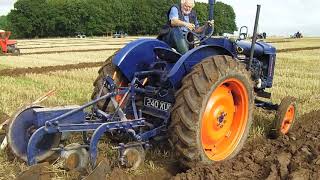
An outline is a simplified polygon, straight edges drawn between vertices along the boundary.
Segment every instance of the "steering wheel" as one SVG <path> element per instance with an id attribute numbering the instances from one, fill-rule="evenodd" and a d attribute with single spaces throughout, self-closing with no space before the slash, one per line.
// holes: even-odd
<path id="1" fill-rule="evenodd" d="M 197 33 L 189 29 L 185 37 L 186 42 L 191 45 L 196 45 L 200 44 L 205 41 L 212 36 L 212 35 L 214 31 L 213 23 L 210 21 L 209 21 L 204 25 L 203 30 L 201 33 Z"/>

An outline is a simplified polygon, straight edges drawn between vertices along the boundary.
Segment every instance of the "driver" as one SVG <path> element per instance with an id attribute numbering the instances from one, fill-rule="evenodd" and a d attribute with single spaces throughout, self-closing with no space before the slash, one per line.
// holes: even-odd
<path id="1" fill-rule="evenodd" d="M 203 31 L 204 27 L 199 27 L 199 23 L 197 19 L 196 13 L 193 9 L 195 5 L 195 4 L 194 0 L 181 0 L 181 1 L 180 5 L 173 5 L 170 9 L 167 16 L 168 16 L 168 22 L 163 29 L 162 29 L 158 38 L 159 39 L 164 41 L 173 48 L 175 48 L 178 52 L 182 54 L 186 53 L 189 49 L 190 48 L 188 43 L 186 42 L 185 37 L 188 33 L 187 33 L 189 29 L 189 31 L 193 31 L 197 33 L 201 33 Z M 191 42 L 194 38 L 192 37 L 188 37 Z"/>

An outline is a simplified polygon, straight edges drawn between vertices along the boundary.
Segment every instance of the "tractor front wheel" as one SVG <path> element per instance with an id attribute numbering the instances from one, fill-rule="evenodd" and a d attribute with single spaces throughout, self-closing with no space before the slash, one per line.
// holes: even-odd
<path id="1" fill-rule="evenodd" d="M 291 130 L 295 120 L 296 114 L 296 107 L 295 98 L 293 97 L 288 96 L 284 98 L 283 98 L 279 106 L 274 120 L 272 124 L 270 134 L 269 133 L 270 138 L 274 138 L 272 139 L 279 137 L 279 136 L 288 134 L 290 130 Z"/>
<path id="2" fill-rule="evenodd" d="M 172 132 L 170 141 L 174 146 L 181 162 L 188 167 L 198 164 L 208 164 L 229 159 L 236 155 L 241 149 L 248 135 L 252 120 L 253 107 L 254 103 L 252 83 L 249 72 L 246 70 L 245 66 L 236 60 L 229 56 L 213 56 L 205 59 L 194 67 L 192 71 L 183 79 L 181 88 L 176 94 L 176 102 L 172 112 L 172 121 L 170 127 Z"/>

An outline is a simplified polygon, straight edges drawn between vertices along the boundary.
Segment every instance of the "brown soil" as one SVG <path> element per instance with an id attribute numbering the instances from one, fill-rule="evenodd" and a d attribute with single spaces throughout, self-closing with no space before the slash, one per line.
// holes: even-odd
<path id="1" fill-rule="evenodd" d="M 19 54 L 21 55 L 25 55 L 40 54 L 52 54 L 61 53 L 76 52 L 85 52 L 100 51 L 115 50 L 119 50 L 119 48 L 102 48 L 98 49 L 86 49 L 70 50 L 66 50 L 52 51 L 48 51 L 36 52 L 24 53 Z"/>
<path id="2" fill-rule="evenodd" d="M 269 139 L 262 137 L 248 141 L 242 151 L 234 158 L 228 161 L 205 166 L 198 166 L 181 173 L 182 170 L 177 162 L 164 159 L 155 160 L 154 163 L 159 165 L 161 168 L 155 171 L 149 171 L 140 175 L 134 175 L 119 168 L 115 168 L 105 176 L 107 179 L 120 180 L 166 179 L 185 180 L 210 179 L 210 180 L 219 179 L 266 179 L 270 180 L 291 179 L 320 179 L 320 110 L 314 111 L 304 115 L 297 120 L 291 134 L 274 140 Z"/>
<path id="3" fill-rule="evenodd" d="M 49 66 L 37 67 L 19 68 L 8 69 L 4 69 L 0 71 L 0 76 L 7 76 L 14 77 L 23 75 L 31 73 L 38 74 L 42 74 L 50 72 L 59 71 L 63 71 L 76 69 L 80 69 L 97 67 L 101 67 L 104 63 L 105 62 L 85 62 L 87 63 L 69 64 L 65 65 Z"/>
<path id="4" fill-rule="evenodd" d="M 50 45 L 52 46 L 45 46 L 33 47 L 29 47 L 19 48 L 20 50 L 25 49 L 41 49 L 45 48 L 43 49 L 54 48 L 68 47 L 72 46 L 73 47 L 79 47 L 83 46 L 81 47 L 96 46 L 102 45 L 104 44 L 100 44 L 94 43 L 96 44 L 87 43 L 89 44 L 70 44 L 72 45 L 65 44 L 67 45 L 54 46 Z M 108 45 L 125 45 L 128 43 L 124 42 L 122 43 L 108 43 Z"/>
<path id="5" fill-rule="evenodd" d="M 185 173 L 178 174 L 174 179 L 242 179 L 240 178 L 249 179 L 320 179 L 320 115 L 320 111 L 314 111 L 304 115 L 298 119 L 292 131 L 292 133 L 287 136 L 274 140 L 263 138 L 255 139 L 247 143 L 238 156 L 228 161 L 208 166 L 200 166 L 189 170 Z"/>

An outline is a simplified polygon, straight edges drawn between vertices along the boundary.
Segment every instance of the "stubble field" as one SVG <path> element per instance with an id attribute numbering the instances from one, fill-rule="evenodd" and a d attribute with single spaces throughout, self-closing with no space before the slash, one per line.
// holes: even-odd
<path id="1" fill-rule="evenodd" d="M 148 152 L 144 167 L 134 172 L 124 170 L 116 168 L 106 176 L 110 178 L 122 178 L 126 179 L 133 178 L 152 179 L 156 178 L 197 179 L 206 177 L 212 179 L 236 179 L 240 178 L 257 179 L 297 178 L 301 177 L 305 179 L 320 179 L 320 72 L 320 38 L 286 39 L 277 38 L 266 40 L 278 49 L 275 73 L 274 86 L 270 91 L 272 95 L 272 102 L 279 103 L 284 96 L 292 96 L 296 97 L 299 112 L 293 133 L 286 137 L 275 140 L 269 140 L 265 138 L 265 134 L 275 114 L 259 109 L 255 110 L 254 122 L 249 139 L 245 147 L 237 157 L 229 161 L 204 167 L 196 167 L 186 172 L 176 168 L 177 163 L 174 159 L 174 153 L 169 149 L 162 149 L 158 147 Z M 21 49 L 22 56 L 0 56 L 0 120 L 2 121 L 13 115 L 17 109 L 33 101 L 40 95 L 52 89 L 56 90 L 55 95 L 44 102 L 44 106 L 55 106 L 75 104 L 81 104 L 89 101 L 93 88 L 92 84 L 97 76 L 97 72 L 102 63 L 119 48 L 139 37 L 129 37 L 122 39 L 103 38 L 69 39 L 54 39 L 20 40 L 18 45 Z M 5 151 L 0 154 L 0 179 L 12 179 L 28 167 L 17 159 L 8 156 Z M 53 179 L 64 179 L 81 178 L 80 174 L 68 172 L 55 166 L 51 166 L 48 170 Z"/>

